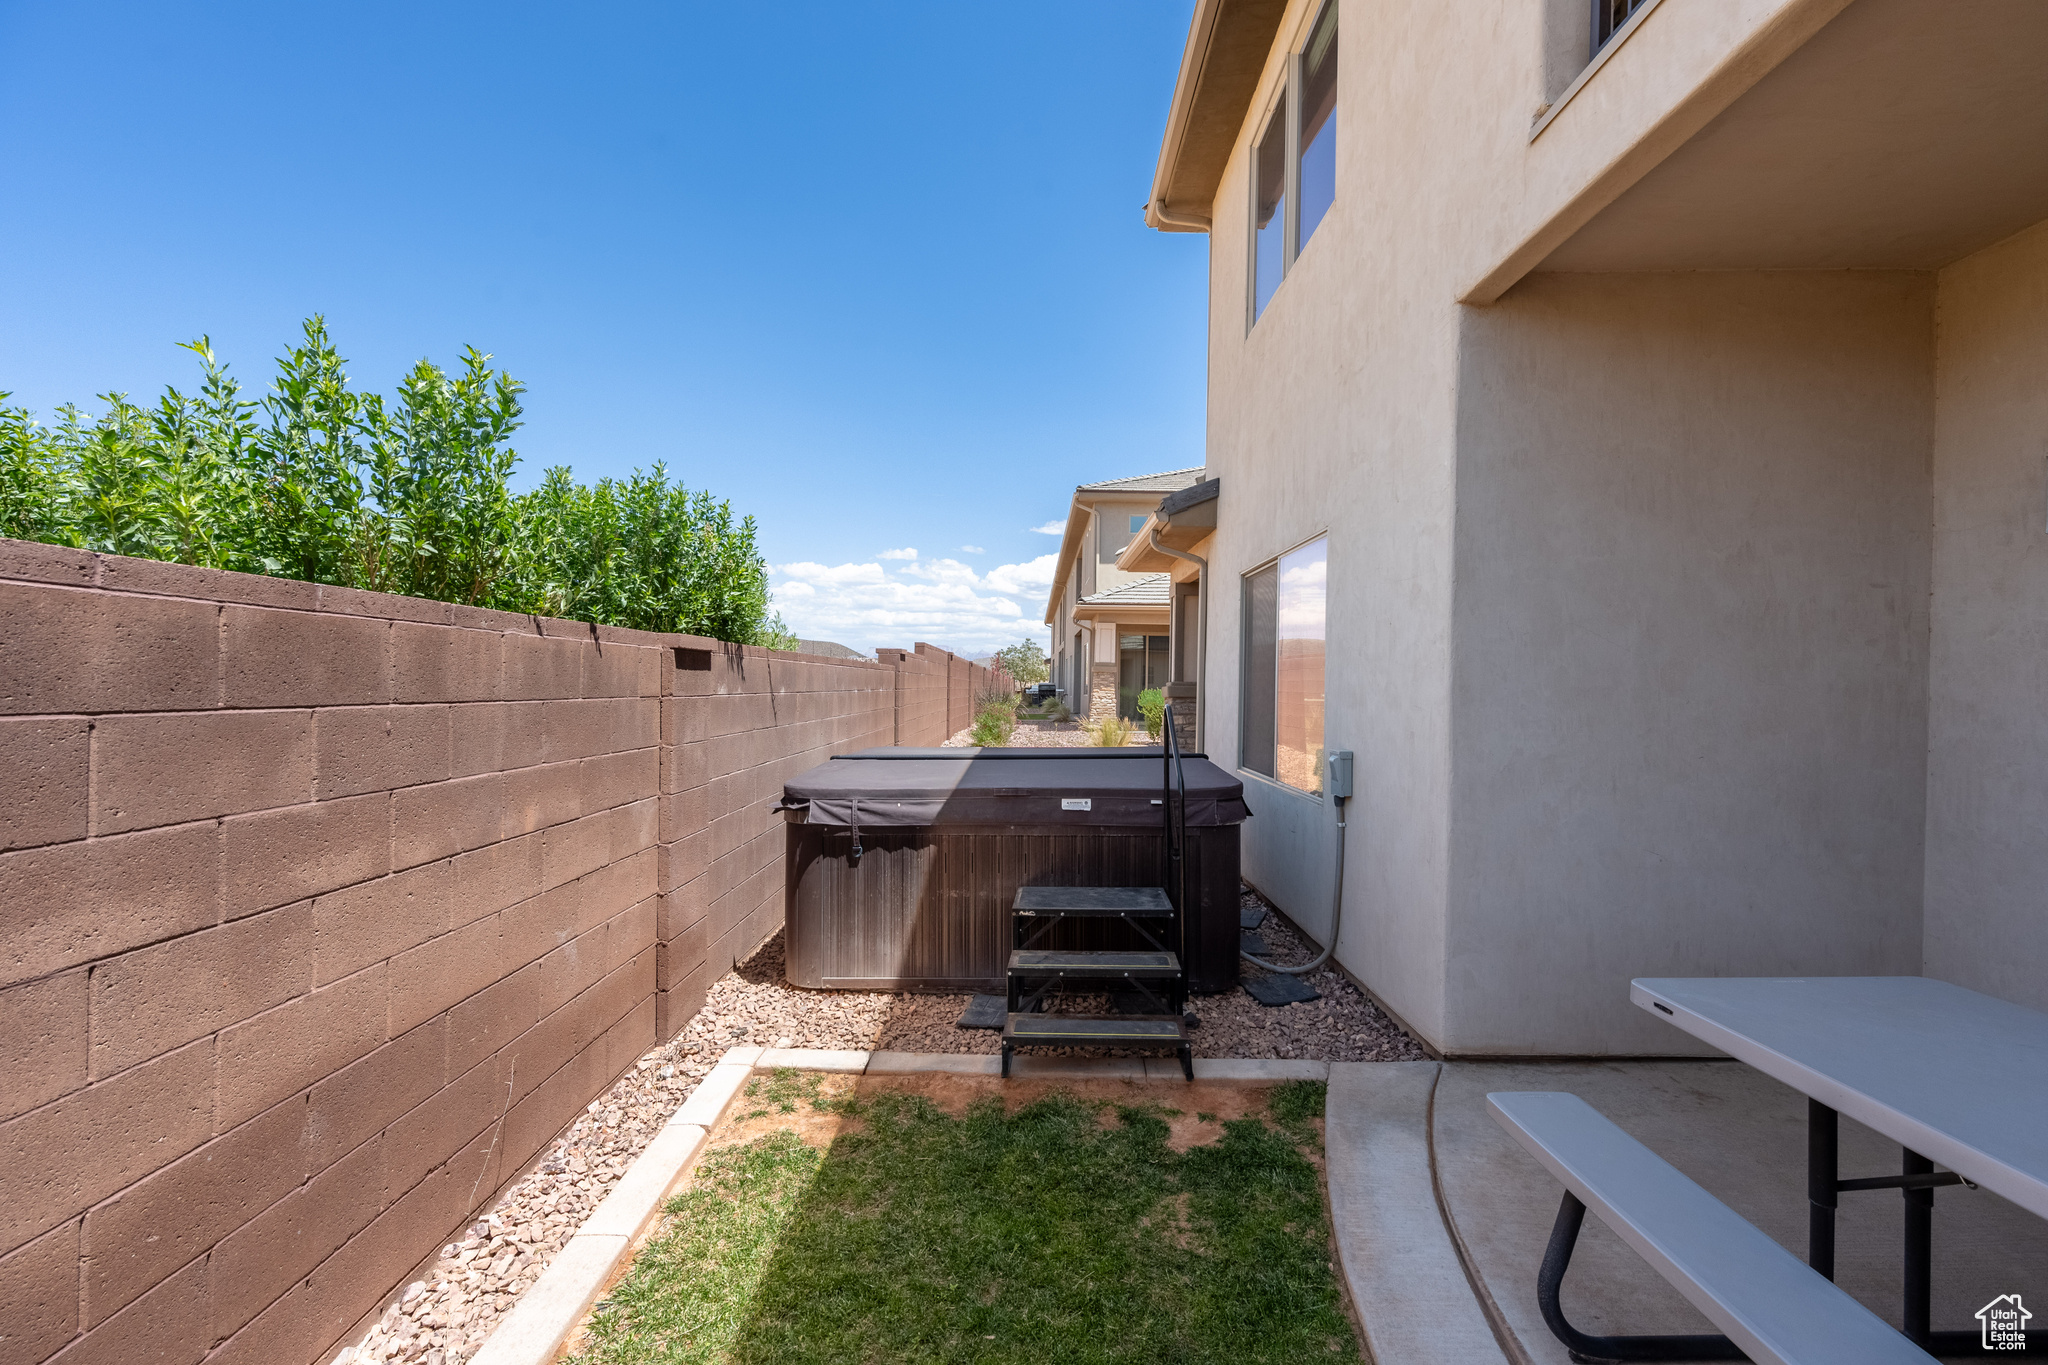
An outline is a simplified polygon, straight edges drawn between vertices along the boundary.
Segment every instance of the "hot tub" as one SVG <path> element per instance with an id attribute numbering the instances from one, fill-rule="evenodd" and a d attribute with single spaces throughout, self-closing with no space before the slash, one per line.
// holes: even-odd
<path id="1" fill-rule="evenodd" d="M 1011 942 L 1010 909 L 1022 886 L 1166 886 L 1164 762 L 1158 749 L 894 749 L 868 750 L 831 759 L 787 784 L 782 804 L 786 830 L 786 975 L 802 987 L 950 992 L 1002 990 Z M 1242 783 L 1199 754 L 1184 758 L 1186 872 L 1182 953 L 1191 991 L 1209 993 L 1230 989 L 1238 980 L 1239 825 L 1247 816 Z M 1113 922 L 1063 926 L 1067 938 L 1042 947 L 1122 948 L 1125 926 Z"/>

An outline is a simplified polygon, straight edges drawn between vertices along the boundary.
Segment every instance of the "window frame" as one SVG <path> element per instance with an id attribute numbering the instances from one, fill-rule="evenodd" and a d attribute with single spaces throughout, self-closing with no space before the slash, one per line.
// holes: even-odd
<path id="1" fill-rule="evenodd" d="M 1239 576 L 1238 666 L 1236 766 L 1240 774 L 1259 780 L 1302 799 L 1328 805 L 1330 798 L 1325 787 L 1310 792 L 1279 777 L 1278 714 L 1278 567 L 1284 558 L 1320 540 L 1326 541 L 1325 562 L 1327 566 L 1329 544 L 1334 542 L 1333 532 L 1325 526 L 1242 571 Z M 1276 609 L 1274 663 L 1275 683 L 1273 691 L 1274 771 L 1271 775 L 1246 765 L 1245 742 L 1247 733 L 1249 689 L 1244 685 L 1250 630 L 1251 583 L 1255 575 L 1271 569 L 1276 572 Z M 1327 649 L 1330 594 L 1326 569 L 1324 596 L 1325 641 Z M 1325 674 L 1325 697 L 1328 691 L 1328 678 Z M 1327 753 L 1327 727 L 1324 746 Z"/>
<path id="2" fill-rule="evenodd" d="M 1258 271 L 1259 150 L 1276 116 L 1284 116 L 1280 279 L 1275 283 L 1271 302 L 1277 300 L 1300 255 L 1300 137 L 1303 112 L 1300 94 L 1305 86 L 1304 56 L 1307 47 L 1324 15 L 1337 6 L 1340 0 L 1322 0 L 1310 11 L 1290 41 L 1279 79 L 1261 107 L 1259 117 L 1253 124 L 1247 151 L 1245 332 L 1248 336 L 1261 315 L 1257 303 Z M 1338 196 L 1333 192 L 1331 205 L 1325 216 L 1334 211 Z M 1339 16 L 1337 42 L 1341 43 L 1342 20 Z"/>
<path id="3" fill-rule="evenodd" d="M 1600 36 L 1599 0 L 1594 0 L 1594 7 L 1590 12 L 1592 25 L 1588 32 L 1588 44 L 1591 49 L 1590 58 L 1576 76 L 1554 100 L 1540 110 L 1531 125 L 1528 139 L 1532 144 L 1552 124 L 1580 92 L 1635 34 L 1662 4 L 1664 0 L 1642 0 L 1620 25 L 1616 26 L 1603 40 Z"/>

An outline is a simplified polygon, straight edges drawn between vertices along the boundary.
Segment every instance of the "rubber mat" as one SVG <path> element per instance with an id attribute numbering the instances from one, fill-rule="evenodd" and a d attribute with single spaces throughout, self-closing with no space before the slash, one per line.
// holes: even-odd
<path id="1" fill-rule="evenodd" d="M 1242 978 L 1242 985 L 1247 994 L 1264 1006 L 1274 1007 L 1318 999 L 1320 994 L 1298 976 L 1283 974 L 1272 975 Z"/>
<path id="2" fill-rule="evenodd" d="M 1000 1029 L 1004 1027 L 1007 1015 L 1007 997 L 1000 995 L 974 994 L 964 1012 L 956 1021 L 956 1027 L 964 1029 Z"/>

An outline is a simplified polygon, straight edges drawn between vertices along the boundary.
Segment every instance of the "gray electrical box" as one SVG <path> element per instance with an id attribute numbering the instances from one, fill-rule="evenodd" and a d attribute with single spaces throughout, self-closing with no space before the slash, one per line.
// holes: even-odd
<path id="1" fill-rule="evenodd" d="M 1353 796 L 1353 756 L 1351 751 L 1332 751 L 1326 753 L 1325 760 L 1326 769 L 1324 787 L 1325 793 L 1334 799 L 1347 800 Z"/>

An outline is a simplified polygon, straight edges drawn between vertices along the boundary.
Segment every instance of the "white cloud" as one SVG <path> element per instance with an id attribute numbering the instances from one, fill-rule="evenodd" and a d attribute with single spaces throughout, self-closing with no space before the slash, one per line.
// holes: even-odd
<path id="1" fill-rule="evenodd" d="M 834 640 L 856 648 L 908 647 L 920 640 L 964 653 L 980 654 L 1029 636 L 1044 646 L 1046 633 L 1040 619 L 1056 556 L 1048 555 L 1023 563 L 998 566 L 982 576 L 972 566 L 951 558 L 829 566 L 808 562 L 772 566 L 774 603 L 791 629 L 804 638 Z"/>
<path id="2" fill-rule="evenodd" d="M 877 563 L 828 566 L 812 562 L 798 562 L 771 567 L 773 571 L 805 583 L 824 586 L 858 583 L 880 583 L 886 581 L 885 569 Z"/>
<path id="3" fill-rule="evenodd" d="M 999 566 L 988 573 L 985 580 L 997 592 L 1038 597 L 1041 601 L 1051 586 L 1057 559 L 1057 554 L 1046 554 L 1024 563 Z"/>
<path id="4" fill-rule="evenodd" d="M 1050 521 L 1030 529 L 1035 533 L 1048 535 L 1063 536 L 1066 528 L 1065 521 Z"/>
<path id="5" fill-rule="evenodd" d="M 987 552 L 983 547 L 972 545 L 963 545 L 959 547 L 961 552 L 973 554 L 983 554 Z"/>
<path id="6" fill-rule="evenodd" d="M 906 548 L 886 550 L 878 554 L 877 558 L 881 560 L 916 560 L 919 552 L 914 548 L 906 547 Z"/>
<path id="7" fill-rule="evenodd" d="M 930 582 L 949 583 L 978 584 L 981 580 L 971 567 L 950 557 L 906 566 L 900 571 L 909 576 Z"/>

